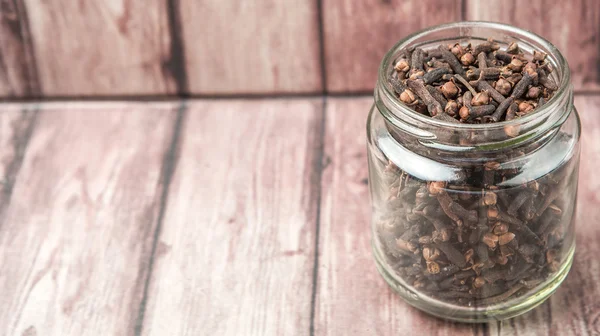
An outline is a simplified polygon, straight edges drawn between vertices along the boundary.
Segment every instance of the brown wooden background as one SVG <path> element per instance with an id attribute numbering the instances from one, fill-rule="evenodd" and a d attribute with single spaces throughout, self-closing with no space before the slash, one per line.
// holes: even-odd
<path id="1" fill-rule="evenodd" d="M 577 92 L 598 92 L 600 88 L 600 6 L 595 0 L 554 1 L 534 0 L 525 1 L 445 0 L 232 0 L 88 0 L 74 1 L 54 0 L 0 0 L 0 98 L 189 96 L 198 97 L 212 96 L 369 93 L 373 88 L 377 66 L 386 50 L 405 35 L 428 26 L 459 20 L 489 20 L 505 22 L 539 33 L 557 45 L 566 55 L 574 72 L 573 81 Z"/>
<path id="2" fill-rule="evenodd" d="M 60 102 L 0 103 L 0 335 L 160 335 L 355 335 L 582 336 L 600 335 L 600 193 L 600 9 L 598 1 L 352 0 L 0 0 L 0 100 L 56 99 Z M 505 21 L 544 35 L 566 54 L 574 73 L 575 100 L 583 125 L 577 230 L 577 250 L 573 267 L 566 281 L 543 305 L 520 317 L 503 322 L 501 330 L 494 324 L 460 324 L 433 318 L 404 303 L 376 272 L 370 249 L 368 189 L 364 127 L 378 64 L 384 53 L 401 37 L 422 28 L 445 22 L 474 19 Z M 226 99 L 167 99 L 163 102 L 97 102 L 98 98 L 183 97 Z M 92 102 L 66 102 L 61 99 L 89 97 Z"/>

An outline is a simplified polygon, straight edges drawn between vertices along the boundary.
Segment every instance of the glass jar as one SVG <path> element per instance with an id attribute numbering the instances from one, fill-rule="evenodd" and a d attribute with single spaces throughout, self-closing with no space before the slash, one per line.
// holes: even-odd
<path id="1" fill-rule="evenodd" d="M 571 266 L 575 248 L 574 219 L 578 181 L 580 121 L 573 103 L 573 93 L 567 61 L 553 45 L 535 34 L 507 25 L 485 22 L 461 22 L 434 27 L 410 36 L 396 44 L 386 55 L 381 63 L 375 97 L 367 122 L 369 181 L 372 206 L 372 246 L 378 270 L 393 289 L 411 305 L 439 317 L 464 322 L 480 322 L 505 319 L 519 315 L 537 306 L 552 294 L 565 278 Z M 419 47 L 429 51 L 442 43 L 478 43 L 490 38 L 503 45 L 516 41 L 525 52 L 542 51 L 548 54 L 547 60 L 555 70 L 551 75 L 559 88 L 548 102 L 532 113 L 513 120 L 486 124 L 454 124 L 419 114 L 402 103 L 386 79 L 393 70 L 393 63 L 406 48 Z"/>

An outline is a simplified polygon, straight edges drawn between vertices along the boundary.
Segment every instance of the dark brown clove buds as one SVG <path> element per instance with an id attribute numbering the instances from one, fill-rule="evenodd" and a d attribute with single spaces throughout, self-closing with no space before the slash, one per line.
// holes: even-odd
<path id="1" fill-rule="evenodd" d="M 449 81 L 442 85 L 441 90 L 442 94 L 448 99 L 452 99 L 456 97 L 458 95 L 459 91 L 457 87 L 454 82 L 450 81 Z"/>
<path id="2" fill-rule="evenodd" d="M 475 57 L 470 53 L 465 53 L 460 59 L 462 64 L 466 66 L 468 66 L 474 63 L 475 61 Z"/>
<path id="3" fill-rule="evenodd" d="M 502 223 L 500 222 L 495 225 L 493 229 L 493 233 L 497 235 L 502 235 L 508 232 L 509 227 L 506 223 Z"/>
<path id="4" fill-rule="evenodd" d="M 443 75 L 452 73 L 450 69 L 445 67 L 440 67 L 429 71 L 423 75 L 423 80 L 425 84 L 431 84 L 441 79 Z"/>
<path id="5" fill-rule="evenodd" d="M 527 92 L 526 97 L 530 99 L 535 99 L 539 97 L 542 93 L 542 89 L 538 88 L 540 87 L 533 86 L 529 88 L 529 89 Z"/>
<path id="6" fill-rule="evenodd" d="M 454 100 L 449 100 L 444 109 L 445 113 L 448 115 L 453 117 L 458 113 L 459 107 L 458 103 Z"/>
<path id="7" fill-rule="evenodd" d="M 498 241 L 498 236 L 491 233 L 486 233 L 482 238 L 482 242 L 486 245 L 492 250 L 496 248 Z"/>
<path id="8" fill-rule="evenodd" d="M 457 57 L 453 53 L 448 50 L 446 46 L 440 45 L 438 49 L 441 53 L 442 54 L 442 58 L 447 62 L 455 73 L 455 74 L 459 74 L 461 75 L 465 74 L 465 72 Z"/>
<path id="9" fill-rule="evenodd" d="M 398 71 L 402 72 L 406 72 L 409 71 L 410 67 L 409 62 L 405 59 L 401 59 L 395 64 L 394 68 Z"/>
<path id="10" fill-rule="evenodd" d="M 419 79 L 414 80 L 410 78 L 407 82 L 408 87 L 424 102 L 431 116 L 434 116 L 443 113 L 443 109 L 441 105 L 438 101 L 434 99 L 430 93 L 426 88 L 423 81 Z"/>
<path id="11" fill-rule="evenodd" d="M 428 273 L 433 274 L 439 274 L 441 270 L 439 264 L 433 261 L 427 261 L 426 264 Z"/>
<path id="12" fill-rule="evenodd" d="M 498 244 L 502 246 L 505 245 L 506 245 L 511 242 L 515 238 L 515 234 L 510 232 L 508 232 L 503 234 L 498 237 Z"/>
<path id="13" fill-rule="evenodd" d="M 401 93 L 400 96 L 400 100 L 404 103 L 408 105 L 412 105 L 416 101 L 416 97 L 414 93 L 411 90 L 407 89 Z"/>
<path id="14" fill-rule="evenodd" d="M 455 45 L 450 45 L 448 46 L 452 54 L 453 54 L 457 57 L 460 57 L 465 53 L 464 48 L 458 43 L 453 44 Z"/>
<path id="15" fill-rule="evenodd" d="M 429 182 L 428 187 L 429 193 L 432 195 L 437 195 L 443 192 L 447 185 L 447 183 L 443 181 L 431 181 L 433 182 Z"/>
<path id="16" fill-rule="evenodd" d="M 524 65 L 522 61 L 517 58 L 513 58 L 507 67 L 511 70 L 517 72 L 521 71 Z"/>
<path id="17" fill-rule="evenodd" d="M 476 106 L 487 105 L 490 101 L 490 97 L 487 91 L 481 91 L 474 96 L 471 101 L 472 106 Z"/>
<path id="18" fill-rule="evenodd" d="M 518 108 L 519 112 L 524 113 L 526 113 L 532 111 L 534 108 L 533 104 L 527 101 L 522 101 L 518 106 Z"/>
<path id="19" fill-rule="evenodd" d="M 491 191 L 485 191 L 483 194 L 483 204 L 488 205 L 495 205 L 497 202 L 497 194 Z"/>
<path id="20" fill-rule="evenodd" d="M 495 88 L 498 92 L 505 96 L 507 96 L 510 92 L 512 88 L 512 84 L 510 82 L 503 78 L 501 78 L 496 81 Z"/>
<path id="21" fill-rule="evenodd" d="M 459 169 L 461 178 L 439 177 L 437 181 L 421 176 L 417 177 L 382 159 L 381 165 L 386 167 L 381 179 L 385 186 L 376 196 L 381 199 L 374 224 L 386 258 L 395 272 L 422 294 L 444 300 L 452 304 L 473 306 L 504 301 L 513 297 L 528 294 L 528 289 L 548 279 L 548 275 L 564 265 L 564 252 L 568 237 L 564 226 L 566 214 L 572 214 L 572 208 L 557 191 L 564 190 L 561 178 L 572 181 L 558 171 L 532 182 L 523 177 L 516 160 L 526 155 L 528 149 L 511 147 L 497 155 L 474 158 Z M 504 132 L 511 137 L 519 136 L 518 122 L 511 121 L 533 111 L 551 99 L 557 88 L 550 64 L 541 52 L 533 56 L 513 42 L 503 51 L 491 40 L 476 45 L 454 44 L 425 51 L 418 48 L 408 50 L 396 60 L 386 85 L 394 90 L 401 101 L 419 113 L 431 115 L 433 125 L 452 123 L 480 124 L 503 121 Z M 474 131 L 475 127 L 456 127 L 447 134 L 462 145 L 469 146 L 484 145 L 490 135 Z M 440 132 L 438 137 L 444 145 L 447 141 Z M 430 154 L 435 154 L 436 149 L 432 147 Z"/>
<path id="22" fill-rule="evenodd" d="M 533 56 L 533 60 L 536 62 L 543 62 L 547 56 L 547 54 L 543 52 L 535 50 L 534 49 Z"/>
<path id="23" fill-rule="evenodd" d="M 519 52 L 519 47 L 517 43 L 515 42 L 511 42 L 508 47 L 507 46 L 506 52 L 510 54 L 518 54 Z"/>

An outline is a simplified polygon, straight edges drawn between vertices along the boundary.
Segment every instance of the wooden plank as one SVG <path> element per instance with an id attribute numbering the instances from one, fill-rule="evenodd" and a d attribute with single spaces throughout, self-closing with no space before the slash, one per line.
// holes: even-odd
<path id="1" fill-rule="evenodd" d="M 34 126 L 35 112 L 31 107 L 24 107 L 18 104 L 2 104 L 0 107 L 0 203 L 0 224 L 2 221 L 13 190 L 14 184 L 22 163 L 24 151 L 27 146 L 32 130 Z"/>
<path id="2" fill-rule="evenodd" d="M 31 47 L 31 42 L 29 34 L 28 18 L 22 2 L 17 0 L 0 0 L 0 44 L 3 48 L 0 48 L 0 96 L 13 98 L 16 97 L 35 96 L 39 94 L 39 86 L 35 61 Z"/>
<path id="3" fill-rule="evenodd" d="M 316 1 L 251 0 L 247 1 L 229 0 L 209 0 L 203 1 L 179 0 L 179 7 L 185 47 L 186 70 L 190 74 L 189 87 L 191 92 L 197 94 L 235 94 L 316 93 L 322 91 L 321 74 L 319 58 L 319 43 Z"/>
<path id="4" fill-rule="evenodd" d="M 449 22 L 461 20 L 461 0 L 448 1 L 438 0 L 370 0 L 364 1 L 342 0 L 323 1 L 323 12 L 325 55 L 325 61 L 327 73 L 327 88 L 328 92 L 372 91 L 376 83 L 378 67 L 385 53 L 398 41 L 409 34 L 429 26 Z"/>
<path id="5" fill-rule="evenodd" d="M 36 60 L 38 65 L 43 96 L 59 96 L 148 95 L 174 93 L 176 89 L 175 80 L 168 67 L 171 56 L 171 40 L 167 15 L 167 0 L 139 1 L 118 0 L 100 1 L 24 0 L 29 15 Z"/>
<path id="6" fill-rule="evenodd" d="M 389 287 L 377 271 L 371 251 L 370 207 L 367 183 L 367 169 L 365 124 L 368 111 L 372 103 L 372 98 L 329 99 L 326 112 L 325 159 L 328 164 L 323 173 L 322 187 L 317 290 L 315 324 L 315 335 L 339 335 L 342 330 L 344 334 L 367 335 L 474 335 L 478 326 L 458 324 L 431 317 L 406 304 Z"/>
<path id="7" fill-rule="evenodd" d="M 168 223 L 161 230 L 142 331 L 143 335 L 305 335 L 309 333 L 318 187 L 321 131 L 321 102 L 317 100 L 277 100 L 273 101 L 206 101 L 191 105 L 182 135 L 178 166 L 170 188 L 164 223 Z"/>
<path id="8" fill-rule="evenodd" d="M 600 42 L 600 7 L 595 0 L 582 0 L 551 2 L 540 0 L 527 1 L 526 4 L 516 0 L 498 1 L 492 1 L 466 0 L 466 20 L 482 20 L 504 22 L 532 31 L 544 37 L 554 44 L 563 52 L 569 63 L 573 73 L 572 80 L 576 90 L 600 90 L 600 50 L 597 46 Z"/>
<path id="9" fill-rule="evenodd" d="M 3 222 L 0 226 L 0 286 L 2 293 L 0 304 L 0 335 L 124 335 L 133 333 L 144 284 L 162 188 L 161 167 L 171 140 L 175 114 L 173 105 L 122 104 L 118 109 L 96 104 L 94 108 L 77 108 L 64 104 L 62 108 L 45 110 L 39 115 Z"/>

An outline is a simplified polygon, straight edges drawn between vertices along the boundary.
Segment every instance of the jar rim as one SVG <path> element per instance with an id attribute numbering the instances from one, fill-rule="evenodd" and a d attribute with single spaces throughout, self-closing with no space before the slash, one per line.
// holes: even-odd
<path id="1" fill-rule="evenodd" d="M 447 127 L 457 130 L 478 131 L 502 129 L 506 126 L 516 126 L 530 123 L 534 120 L 545 117 L 552 113 L 561 102 L 565 95 L 569 95 L 571 90 L 570 71 L 567 61 L 560 51 L 549 41 L 534 33 L 511 25 L 487 21 L 461 21 L 433 26 L 410 35 L 400 40 L 387 52 L 379 66 L 378 75 L 378 84 L 375 90 L 376 102 L 382 95 L 387 98 L 385 107 L 390 108 L 390 103 L 393 109 L 430 126 Z M 533 112 L 521 117 L 508 121 L 503 121 L 494 123 L 478 124 L 454 123 L 432 118 L 421 114 L 408 107 L 397 99 L 393 90 L 387 83 L 387 70 L 397 55 L 415 41 L 428 35 L 452 28 L 488 28 L 508 31 L 514 35 L 526 38 L 549 51 L 551 60 L 556 62 L 554 71 L 560 71 L 560 81 L 558 90 L 543 106 L 536 108 Z M 393 113 L 383 115 L 388 119 L 392 118 L 400 121 L 399 116 Z M 517 140 L 519 136 L 512 139 Z"/>

